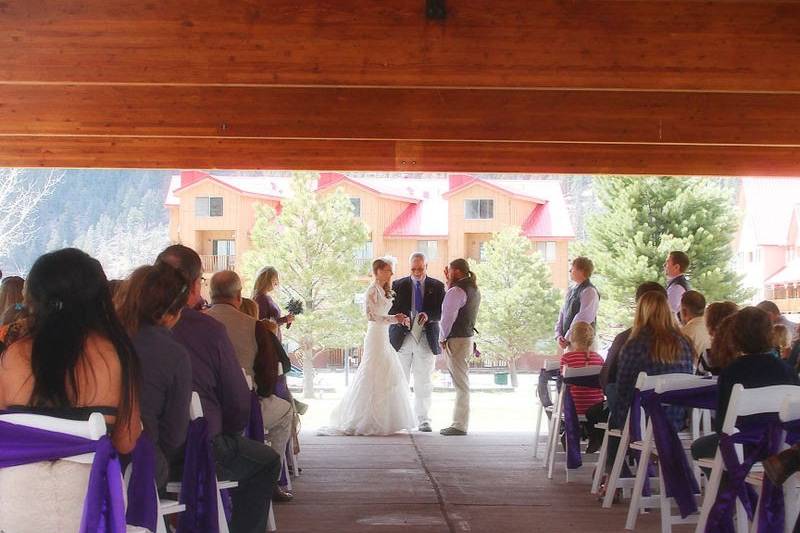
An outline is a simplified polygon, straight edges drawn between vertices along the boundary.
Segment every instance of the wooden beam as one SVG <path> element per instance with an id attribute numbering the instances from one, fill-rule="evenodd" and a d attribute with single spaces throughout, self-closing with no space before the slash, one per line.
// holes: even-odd
<path id="1" fill-rule="evenodd" d="M 60 85 L 0 85 L 0 135 L 175 136 L 322 139 L 435 140 L 636 143 L 783 145 L 800 146 L 800 94 L 689 93 L 633 91 L 506 90 L 342 88 L 305 88 Z"/>
<path id="2" fill-rule="evenodd" d="M 268 169 L 487 172 L 520 172 L 626 174 L 800 176 L 800 148 L 760 147 L 511 143 L 421 142 L 309 140 L 257 140 L 253 139 L 52 137 L 0 136 L 0 166 L 23 167 L 168 168 Z"/>
<path id="3" fill-rule="evenodd" d="M 126 82 L 196 84 L 270 84 L 492 87 L 536 87 L 767 91 L 800 91 L 800 3 L 789 0 L 712 1 L 590 0 L 567 2 L 560 0 L 448 0 L 448 18 L 442 22 L 425 20 L 423 0 L 380 2 L 341 0 L 252 2 L 243 0 L 7 0 L 0 3 L 0 81 L 77 82 Z"/>

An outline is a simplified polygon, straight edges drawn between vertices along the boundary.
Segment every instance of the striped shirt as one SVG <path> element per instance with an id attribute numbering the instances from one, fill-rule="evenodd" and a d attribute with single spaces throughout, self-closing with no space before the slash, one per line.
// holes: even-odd
<path id="1" fill-rule="evenodd" d="M 583 386 L 571 385 L 570 389 L 574 402 L 577 414 L 584 415 L 588 409 L 594 405 L 603 401 L 604 395 L 602 390 Z M 588 352 L 582 351 L 577 352 L 568 352 L 563 354 L 559 365 L 571 368 L 580 368 L 588 366 L 602 366 L 604 362 L 600 355 L 592 351 Z"/>

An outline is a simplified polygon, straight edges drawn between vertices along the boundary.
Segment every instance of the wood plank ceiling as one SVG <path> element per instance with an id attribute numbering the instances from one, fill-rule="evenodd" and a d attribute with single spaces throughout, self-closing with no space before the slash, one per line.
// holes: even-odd
<path id="1" fill-rule="evenodd" d="M 448 0 L 445 21 L 426 20 L 424 0 L 365 1 L 213 0 L 7 0 L 0 2 L 0 166 L 323 169 L 565 172 L 727 175 L 800 175 L 800 1 L 525 0 Z"/>

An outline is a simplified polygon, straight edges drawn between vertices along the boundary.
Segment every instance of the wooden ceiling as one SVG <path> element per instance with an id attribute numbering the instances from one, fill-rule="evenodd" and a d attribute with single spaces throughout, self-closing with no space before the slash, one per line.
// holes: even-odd
<path id="1" fill-rule="evenodd" d="M 0 3 L 0 166 L 487 171 L 731 175 L 800 175 L 800 1 L 628 1 L 447 0 L 448 16 L 441 22 L 425 18 L 425 0 L 362 1 L 230 0 L 210 1 L 6 0 Z"/>

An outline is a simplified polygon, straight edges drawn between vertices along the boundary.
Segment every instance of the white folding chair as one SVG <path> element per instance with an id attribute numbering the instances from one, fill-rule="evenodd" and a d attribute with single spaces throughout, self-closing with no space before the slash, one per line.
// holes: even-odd
<path id="1" fill-rule="evenodd" d="M 784 495 L 785 519 L 784 521 L 785 525 L 784 531 L 787 533 L 792 532 L 800 514 L 800 473 L 795 473 L 787 479 L 783 486 Z M 786 398 L 779 412 L 779 417 L 782 423 L 791 422 L 800 420 L 800 399 L 796 398 Z"/>
<path id="2" fill-rule="evenodd" d="M 539 401 L 539 406 L 535 428 L 535 432 L 533 452 L 534 458 L 538 458 L 538 449 L 540 441 L 542 420 L 549 411 L 551 415 L 548 422 L 549 426 L 548 441 L 545 452 L 545 459 L 549 456 L 550 442 L 550 438 L 552 434 L 553 419 L 552 414 L 554 410 L 554 406 L 558 399 L 558 390 L 554 380 L 549 380 L 547 385 L 550 397 L 553 402 L 553 405 L 546 407 Z M 549 359 L 544 361 L 544 365 L 541 372 L 551 372 L 560 368 L 560 360 L 551 360 Z M 547 467 L 547 461 L 545 460 L 544 466 Z"/>
<path id="3" fill-rule="evenodd" d="M 692 515 L 684 519 L 677 515 L 672 515 L 672 499 L 667 497 L 660 462 L 658 466 L 659 495 L 643 496 L 642 491 L 647 480 L 648 460 L 652 455 L 658 455 L 654 445 L 653 428 L 648 419 L 641 443 L 631 443 L 631 448 L 640 450 L 640 456 L 628 511 L 625 529 L 634 531 L 638 515 L 648 509 L 659 508 L 661 515 L 661 533 L 671 533 L 672 525 L 679 524 L 694 523 L 698 517 Z M 654 389 L 655 394 L 662 394 L 670 391 L 687 390 L 706 387 L 716 382 L 693 374 L 677 373 L 652 376 L 656 381 Z M 697 424 L 698 435 L 687 435 L 681 440 L 688 445 L 699 436 L 700 425 Z M 694 473 L 699 483 L 699 473 Z"/>
<path id="4" fill-rule="evenodd" d="M 630 437 L 630 407 L 622 430 L 617 430 L 607 429 L 606 434 L 607 437 L 618 437 L 620 441 L 611 472 L 608 477 L 606 485 L 606 493 L 603 500 L 602 508 L 611 508 L 616 490 L 622 488 L 624 494 L 634 486 L 635 478 L 621 478 L 622 471 L 627 455 L 628 451 L 631 446 Z M 655 388 L 657 381 L 657 376 L 649 376 L 644 372 L 640 372 L 637 378 L 636 389 L 643 391 L 651 390 Z M 644 414 L 640 415 L 640 424 L 644 426 Z M 604 468 L 605 464 L 598 464 L 598 468 Z M 645 427 L 640 427 L 640 431 L 644 431 Z"/>
<path id="5" fill-rule="evenodd" d="M 273 502 L 269 502 L 268 513 L 268 518 L 267 531 L 275 531 L 277 530 L 272 503 Z M 242 368 L 243 373 L 249 390 L 254 391 L 255 387 L 253 377 L 248 374 L 244 368 Z M 291 490 L 291 483 L 289 480 L 289 490 Z M 268 433 L 265 427 L 265 437 Z M 285 465 L 285 459 L 281 462 Z M 287 474 L 287 479 L 289 479 L 288 472 Z"/>
<path id="6" fill-rule="evenodd" d="M 554 466 L 556 459 L 556 454 L 563 454 L 565 458 L 568 452 L 569 440 L 565 438 L 565 443 L 568 449 L 563 452 L 557 451 L 562 421 L 562 417 L 564 413 L 564 400 L 565 396 L 563 388 L 569 386 L 565 383 L 562 383 L 562 390 L 558 397 L 555 406 L 556 407 L 552 417 L 553 423 L 550 425 L 553 427 L 548 448 L 547 464 L 548 470 L 548 479 L 552 479 Z M 564 366 L 562 370 L 562 377 L 566 379 L 571 378 L 594 376 L 598 376 L 602 369 L 602 365 L 593 365 L 584 367 L 574 368 Z M 564 464 L 566 482 L 570 482 L 570 469 L 568 468 L 565 459 Z M 578 420 L 585 421 L 585 416 L 581 415 Z"/>
<path id="7" fill-rule="evenodd" d="M 746 389 L 740 383 L 733 386 L 722 430 L 724 434 L 732 435 L 737 432 L 736 423 L 739 418 L 758 414 L 779 413 L 786 399 L 800 400 L 800 387 L 792 385 L 780 385 Z M 706 487 L 699 519 L 695 531 L 699 533 L 704 533 L 710 512 L 716 500 L 725 466 L 721 454 L 718 448 L 711 466 L 711 473 Z M 737 497 L 736 504 L 736 533 L 746 533 L 750 527 L 746 511 Z M 738 443 L 735 447 L 739 460 L 743 460 L 743 448 Z"/>

